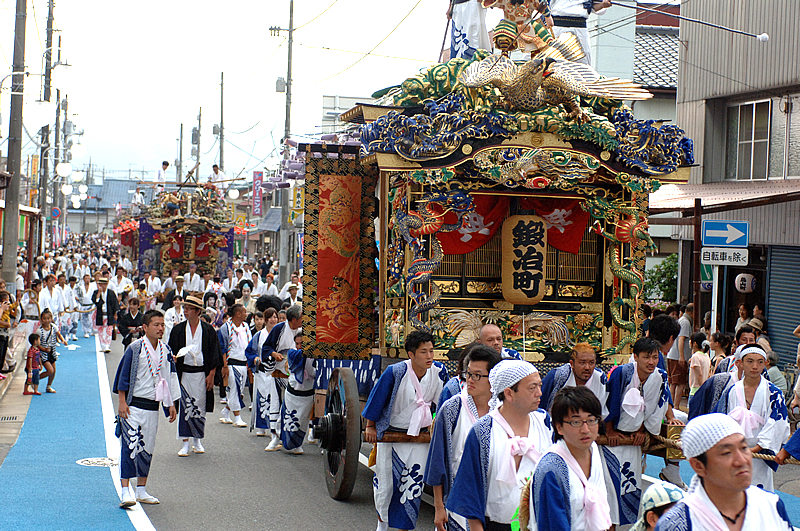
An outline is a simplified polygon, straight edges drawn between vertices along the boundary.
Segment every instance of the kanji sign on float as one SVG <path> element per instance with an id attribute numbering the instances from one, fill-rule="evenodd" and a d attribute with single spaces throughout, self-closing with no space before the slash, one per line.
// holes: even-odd
<path id="1" fill-rule="evenodd" d="M 524 304 L 529 305 L 538 303 L 544 296 L 545 290 L 545 276 L 547 237 L 547 223 L 542 217 L 533 215 L 518 215 L 510 217 L 504 222 L 502 236 L 503 241 L 502 286 L 504 299 L 514 304 Z"/>

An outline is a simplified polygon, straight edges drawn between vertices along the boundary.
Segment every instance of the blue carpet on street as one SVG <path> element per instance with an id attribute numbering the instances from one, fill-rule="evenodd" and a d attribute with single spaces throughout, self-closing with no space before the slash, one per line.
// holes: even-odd
<path id="1" fill-rule="evenodd" d="M 0 468 L 0 528 L 19 531 L 48 529 L 55 530 L 103 529 L 132 530 L 132 525 L 125 511 L 118 507 L 118 497 L 108 468 L 82 466 L 75 463 L 80 459 L 107 456 L 102 419 L 94 337 L 77 341 L 80 348 L 72 351 L 60 344 L 56 378 L 53 385 L 57 394 L 45 393 L 46 381 L 40 384 L 41 396 L 33 396 L 29 410 L 18 440 L 11 450 Z"/>

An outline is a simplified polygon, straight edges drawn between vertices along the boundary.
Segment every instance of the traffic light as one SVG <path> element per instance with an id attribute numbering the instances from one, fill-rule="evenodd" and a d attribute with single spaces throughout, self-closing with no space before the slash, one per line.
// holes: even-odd
<path id="1" fill-rule="evenodd" d="M 193 127 L 191 135 L 191 144 L 196 145 L 199 143 L 199 132 L 197 127 Z"/>

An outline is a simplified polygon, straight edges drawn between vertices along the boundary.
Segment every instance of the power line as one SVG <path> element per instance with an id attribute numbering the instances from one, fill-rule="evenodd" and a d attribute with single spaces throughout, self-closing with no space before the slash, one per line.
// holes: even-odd
<path id="1" fill-rule="evenodd" d="M 307 22 L 293 29 L 296 31 L 304 27 L 313 22 L 322 16 L 338 2 L 338 0 L 334 0 L 329 6 L 316 16 Z"/>
<path id="2" fill-rule="evenodd" d="M 317 49 L 321 50 L 345 53 L 356 54 L 360 55 L 364 53 L 362 52 L 352 51 L 328 47 L 312 46 L 296 43 L 296 45 L 309 49 Z M 430 59 L 420 59 L 386 55 L 376 54 L 369 54 L 373 57 L 385 58 L 389 59 L 404 60 L 418 62 L 431 63 Z"/>
<path id="3" fill-rule="evenodd" d="M 420 4 L 423 0 L 418 0 L 416 4 L 411 9 L 385 37 L 368 52 L 366 53 L 359 59 L 343 70 L 333 75 L 313 82 L 316 83 L 329 80 L 340 75 L 355 66 L 368 56 L 392 35 L 398 28 L 412 13 Z"/>
<path id="4" fill-rule="evenodd" d="M 259 120 L 254 125 L 247 129 L 243 131 L 238 132 L 234 132 L 228 131 L 226 128 L 226 133 L 231 134 L 242 134 L 248 132 L 253 129 L 260 124 L 261 121 Z"/>
<path id="5" fill-rule="evenodd" d="M 43 55 L 45 51 L 42 45 L 42 41 L 39 29 L 38 21 L 37 19 L 35 7 L 35 2 L 31 2 L 32 9 L 33 11 L 33 15 L 37 33 L 38 41 Z"/>
<path id="6" fill-rule="evenodd" d="M 695 64 L 679 58 L 679 62 L 689 66 L 694 67 L 727 80 L 746 86 L 746 87 L 756 89 L 757 87 L 753 86 L 734 78 L 718 73 Z M 608 31 L 608 33 L 617 37 L 623 40 L 633 43 L 635 47 L 636 43 L 635 40 L 630 39 L 612 31 Z"/>

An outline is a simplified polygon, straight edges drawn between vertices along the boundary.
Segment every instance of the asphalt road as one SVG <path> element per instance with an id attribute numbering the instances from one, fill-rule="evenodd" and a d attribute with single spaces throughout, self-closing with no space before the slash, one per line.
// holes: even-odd
<path id="1" fill-rule="evenodd" d="M 162 415 L 148 485 L 148 492 L 159 498 L 162 504 L 144 508 L 156 530 L 278 530 L 299 529 L 372 531 L 376 528 L 377 519 L 373 503 L 371 470 L 360 464 L 353 494 L 348 501 L 336 501 L 330 498 L 325 484 L 323 458 L 317 445 L 304 444 L 305 454 L 300 456 L 279 452 L 264 452 L 269 437 L 257 437 L 246 428 L 236 428 L 218 422 L 221 406 L 217 400 L 214 412 L 207 415 L 205 454 L 181 458 L 176 455 L 182 444 L 177 438 L 177 423 L 171 424 Z M 121 342 L 115 341 L 106 359 L 111 385 L 122 353 Z M 418 529 L 433 529 L 433 508 L 423 502 Z M 241 416 L 249 424 L 250 412 L 244 409 Z M 117 399 L 115 394 L 113 400 L 116 409 Z"/>

